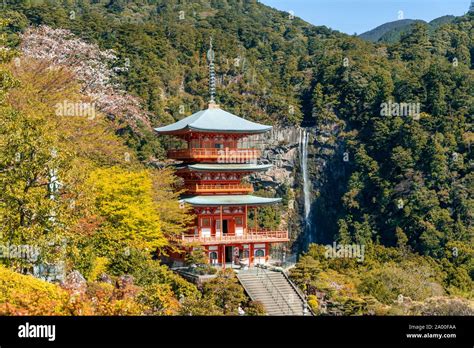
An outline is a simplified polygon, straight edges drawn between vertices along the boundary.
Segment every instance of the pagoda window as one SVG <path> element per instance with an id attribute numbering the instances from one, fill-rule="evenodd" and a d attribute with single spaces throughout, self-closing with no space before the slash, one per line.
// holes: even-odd
<path id="1" fill-rule="evenodd" d="M 265 250 L 263 249 L 256 249 L 255 252 L 255 257 L 264 257 L 265 255 Z"/>
<path id="2" fill-rule="evenodd" d="M 210 219 L 211 218 L 202 218 L 201 221 L 201 227 L 204 228 L 209 228 L 211 226 Z"/>
<path id="3" fill-rule="evenodd" d="M 209 253 L 209 259 L 210 257 L 211 263 L 215 263 L 211 261 L 213 261 L 213 260 L 217 260 L 218 256 L 217 252 L 215 251 L 213 251 Z"/>
<path id="4" fill-rule="evenodd" d="M 235 234 L 239 236 L 242 236 L 244 233 L 243 221 L 243 217 L 239 216 L 237 217 L 235 217 Z"/>
<path id="5" fill-rule="evenodd" d="M 202 147 L 205 148 L 211 148 L 212 146 L 212 141 L 207 137 L 205 137 L 202 142 Z"/>
<path id="6" fill-rule="evenodd" d="M 236 216 L 235 221 L 236 226 L 243 226 L 243 218 L 241 217 L 237 217 Z"/>

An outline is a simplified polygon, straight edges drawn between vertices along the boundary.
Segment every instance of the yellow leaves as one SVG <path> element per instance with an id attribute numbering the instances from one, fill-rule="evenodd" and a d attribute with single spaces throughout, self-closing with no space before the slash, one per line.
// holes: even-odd
<path id="1" fill-rule="evenodd" d="M 319 303 L 318 299 L 316 295 L 309 295 L 308 297 L 308 301 L 307 301 L 312 310 L 316 312 L 319 312 Z"/>
<path id="2" fill-rule="evenodd" d="M 105 257 L 97 257 L 93 262 L 92 266 L 92 270 L 91 270 L 89 275 L 88 278 L 89 281 L 93 281 L 97 279 L 101 274 L 106 273 L 107 267 L 109 260 Z"/>
<path id="3" fill-rule="evenodd" d="M 463 139 L 463 141 L 466 147 L 470 147 L 474 142 L 474 132 L 470 132 L 468 131 L 464 133 L 462 137 Z"/>
<path id="4" fill-rule="evenodd" d="M 184 232 L 193 221 L 194 217 L 190 212 L 190 206 L 180 207 L 178 200 L 180 192 L 176 189 L 177 178 L 174 174 L 171 169 L 166 168 L 159 170 L 151 171 L 150 173 L 153 184 L 153 199 L 157 208 L 157 213 L 161 221 L 164 234 L 168 238 L 172 238 L 177 236 Z"/>
<path id="5" fill-rule="evenodd" d="M 145 170 L 131 172 L 115 167 L 105 169 L 98 169 L 91 174 L 89 184 L 94 187 L 96 198 L 95 204 L 99 214 L 106 219 L 101 229 L 109 232 L 109 236 L 119 242 L 127 242 L 138 248 L 151 250 L 165 246 L 167 242 L 163 235 L 161 222 L 157 213 L 158 208 L 153 199 L 154 195 L 152 181 L 149 172 Z"/>
<path id="6" fill-rule="evenodd" d="M 47 122 L 49 134 L 55 134 L 59 142 L 58 148 L 63 152 L 73 153 L 88 165 L 93 164 L 106 164 L 111 165 L 120 163 L 128 166 L 137 164 L 131 152 L 114 133 L 116 125 L 108 121 L 93 107 L 95 118 L 87 117 L 86 113 L 73 109 L 80 114 L 66 115 L 57 114 L 58 105 L 66 105 L 76 108 L 94 102 L 90 97 L 81 93 L 80 86 L 73 73 L 65 68 L 52 68 L 50 62 L 44 61 L 39 61 L 22 57 L 18 64 L 10 64 L 8 68 L 19 82 L 21 87 L 11 90 L 9 95 L 8 102 L 14 108 L 27 114 L 29 119 L 33 119 L 39 117 Z"/>
<path id="7" fill-rule="evenodd" d="M 74 101 L 83 98 L 80 94 L 80 86 L 76 80 L 75 82 L 73 73 L 63 68 L 51 68 L 51 63 L 48 61 L 37 61 L 30 58 L 21 58 L 14 64 L 10 64 L 10 69 L 18 80 L 21 81 L 21 89 L 11 93 L 9 100 L 15 107 L 20 109 L 28 106 L 30 102 L 41 104 L 52 109 L 60 101 L 67 99 Z"/>
<path id="8" fill-rule="evenodd" d="M 21 275 L 0 265 L 0 315 L 144 315 L 174 315 L 179 311 L 180 305 L 169 284 L 154 284 L 141 289 L 133 284 L 118 288 L 110 284 L 96 282 L 88 283 L 86 294 L 72 295 L 57 285 L 49 283 L 27 275 Z"/>
<path id="9" fill-rule="evenodd" d="M 0 266 L 0 315 L 62 315 L 66 314 L 66 308 L 69 298 L 67 292 L 57 286 L 35 278 L 31 276 L 22 275 Z"/>
<path id="10" fill-rule="evenodd" d="M 56 133 L 51 131 L 51 127 L 41 115 L 37 115 L 33 109 L 35 109 L 35 103 L 30 111 L 16 110 L 12 108 L 0 108 L 0 166 L 2 170 L 0 174 L 0 200 L 4 205 L 4 209 L 0 209 L 0 220 L 4 222 L 3 226 L 4 233 L 21 241 L 32 239 L 37 242 L 39 235 L 51 229 L 51 210 L 58 212 L 57 202 L 53 202 L 49 197 L 48 184 L 52 176 L 52 169 L 61 171 L 64 160 L 62 153 L 53 154 L 53 149 L 58 149 Z M 63 218 L 57 214 L 57 221 Z"/>
<path id="11" fill-rule="evenodd" d="M 174 315 L 180 310 L 180 305 L 173 292 L 169 284 L 155 284 L 148 286 L 138 295 L 138 301 L 148 308 L 145 313 L 151 315 Z"/>
<path id="12" fill-rule="evenodd" d="M 329 269 L 329 270 L 320 273 L 319 278 L 316 283 L 318 289 L 321 289 L 325 291 L 329 291 L 334 297 L 347 296 L 352 297 L 356 297 L 358 294 L 356 288 L 355 279 L 352 279 L 352 277 L 344 275 L 333 270 Z"/>
<path id="13" fill-rule="evenodd" d="M 139 289 L 133 285 L 127 285 L 127 287 L 122 289 L 116 289 L 113 285 L 106 283 L 95 283 L 88 283 L 87 296 L 82 298 L 82 304 L 86 310 L 92 312 L 89 314 L 110 316 L 117 315 L 140 315 L 143 310 L 143 306 L 135 301 L 134 298 Z"/>
<path id="14" fill-rule="evenodd" d="M 342 201 L 344 205 L 347 209 L 356 209 L 360 208 L 360 206 L 357 200 L 357 196 L 359 195 L 360 191 L 359 189 L 353 189 L 347 192 L 346 192 L 342 198 Z"/>

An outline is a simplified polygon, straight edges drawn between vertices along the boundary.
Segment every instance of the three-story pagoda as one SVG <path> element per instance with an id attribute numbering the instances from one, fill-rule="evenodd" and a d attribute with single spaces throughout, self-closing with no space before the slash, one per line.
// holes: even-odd
<path id="1" fill-rule="evenodd" d="M 168 157 L 182 162 L 177 168 L 177 175 L 183 178 L 186 191 L 182 201 L 191 205 L 196 216 L 194 228 L 181 237 L 184 248 L 198 243 L 205 247 L 211 264 L 224 265 L 228 263 L 237 263 L 251 265 L 268 261 L 271 244 L 289 241 L 287 231 L 275 231 L 258 229 L 258 224 L 254 223 L 254 228 L 248 228 L 249 213 L 253 213 L 255 219 L 257 219 L 259 207 L 280 202 L 281 198 L 268 198 L 252 195 L 253 189 L 251 184 L 243 183 L 242 179 L 249 173 L 268 170 L 272 166 L 256 164 L 261 151 L 248 145 L 247 137 L 269 131 L 273 127 L 263 125 L 246 120 L 221 109 L 215 103 L 210 103 L 208 109 L 200 111 L 173 124 L 155 130 L 160 134 L 176 136 L 183 140 L 187 147 L 168 150 Z"/>

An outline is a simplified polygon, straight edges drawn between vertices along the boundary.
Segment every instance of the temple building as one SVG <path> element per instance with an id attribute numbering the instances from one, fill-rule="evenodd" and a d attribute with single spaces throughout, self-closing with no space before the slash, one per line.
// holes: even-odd
<path id="1" fill-rule="evenodd" d="M 261 151 L 253 145 L 252 136 L 270 131 L 272 127 L 249 121 L 223 110 L 214 102 L 215 86 L 212 43 L 208 54 L 210 65 L 210 83 L 211 99 L 207 108 L 170 125 L 154 129 L 161 135 L 167 135 L 179 140 L 180 148 L 171 149 L 167 152 L 169 158 L 180 161 L 176 173 L 183 179 L 186 191 L 182 199 L 183 203 L 191 205 L 195 217 L 195 224 L 187 233 L 182 236 L 181 245 L 188 253 L 197 245 L 204 246 L 211 264 L 225 266 L 230 264 L 247 265 L 263 264 L 269 261 L 271 244 L 289 242 L 287 231 L 269 230 L 259 229 L 256 222 L 249 228 L 249 215 L 253 213 L 253 221 L 257 220 L 259 207 L 279 203 L 281 198 L 268 198 L 252 195 L 253 189 L 251 184 L 243 182 L 243 178 L 251 173 L 268 170 L 272 165 L 256 164 Z"/>
<path id="2" fill-rule="evenodd" d="M 268 170 L 272 165 L 260 165 L 256 163 L 261 151 L 249 145 L 248 137 L 269 131 L 273 127 L 263 125 L 246 120 L 223 110 L 212 101 L 206 110 L 200 111 L 173 124 L 155 129 L 159 134 L 175 136 L 183 140 L 186 147 L 168 150 L 168 157 L 183 162 L 177 166 L 177 175 L 183 178 L 186 191 L 182 201 L 191 205 L 196 216 L 195 225 L 188 233 L 182 236 L 182 246 L 191 252 L 192 245 L 200 244 L 206 249 L 211 264 L 224 266 L 228 264 L 252 265 L 265 263 L 269 260 L 270 246 L 276 243 L 288 242 L 288 231 L 259 230 L 257 223 L 252 229 L 248 227 L 249 214 L 251 210 L 255 220 L 258 216 L 258 207 L 280 202 L 281 198 L 268 198 L 252 195 L 253 189 L 251 184 L 243 183 L 242 179 L 249 173 Z"/>

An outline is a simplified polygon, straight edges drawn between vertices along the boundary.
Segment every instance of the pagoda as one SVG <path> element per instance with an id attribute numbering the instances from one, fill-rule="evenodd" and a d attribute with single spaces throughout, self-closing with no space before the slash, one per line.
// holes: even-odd
<path id="1" fill-rule="evenodd" d="M 155 129 L 159 134 L 172 136 L 178 138 L 183 147 L 168 150 L 168 158 L 180 161 L 176 169 L 176 174 L 184 180 L 185 193 L 181 201 L 190 205 L 195 216 L 195 225 L 181 237 L 181 245 L 187 253 L 198 245 L 203 246 L 208 256 L 209 263 L 226 267 L 226 264 L 249 266 L 268 263 L 271 244 L 289 242 L 288 231 L 258 229 L 257 219 L 259 207 L 279 203 L 282 198 L 269 198 L 252 195 L 253 185 L 243 182 L 244 177 L 254 172 L 260 172 L 269 169 L 271 165 L 256 164 L 261 151 L 252 144 L 250 137 L 270 131 L 273 127 L 249 121 L 223 110 L 214 102 L 215 86 L 212 43 L 208 55 L 210 63 L 211 98 L 207 109 L 199 111 L 173 124 Z M 254 222 L 252 229 L 248 227 L 249 215 L 252 211 Z M 182 260 L 185 255 L 178 256 L 174 257 Z"/>

